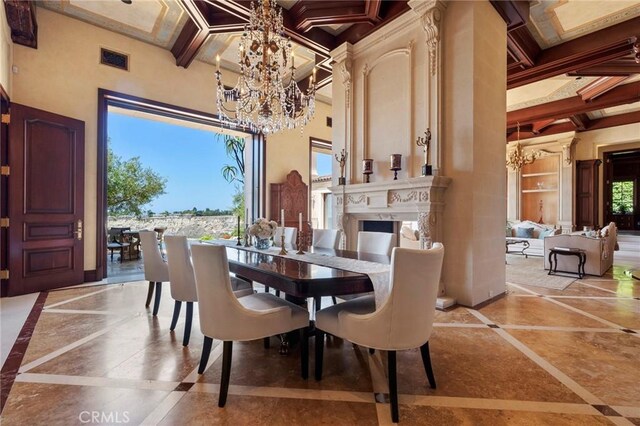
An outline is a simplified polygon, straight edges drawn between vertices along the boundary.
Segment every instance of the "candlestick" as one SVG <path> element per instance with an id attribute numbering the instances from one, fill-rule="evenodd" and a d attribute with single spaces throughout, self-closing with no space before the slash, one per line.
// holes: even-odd
<path id="1" fill-rule="evenodd" d="M 303 233 L 301 229 L 300 230 L 298 233 L 298 250 L 295 254 L 300 255 L 305 254 L 305 252 L 303 250 L 303 241 L 304 241 L 303 237 Z"/>
<path id="2" fill-rule="evenodd" d="M 373 164 L 373 159 L 363 159 L 363 168 L 364 182 L 369 184 L 370 180 L 370 176 L 373 172 L 372 168 Z"/>
<path id="3" fill-rule="evenodd" d="M 237 246 L 241 246 L 240 231 L 240 214 L 237 219 Z"/>
<path id="4" fill-rule="evenodd" d="M 390 161 L 391 165 L 390 170 L 394 171 L 394 180 L 397 180 L 397 172 L 402 169 L 401 168 L 401 154 L 391 154 L 390 159 Z"/>
<path id="5" fill-rule="evenodd" d="M 279 255 L 284 255 L 288 254 L 287 250 L 285 248 L 285 238 L 284 227 L 281 236 L 281 249 L 279 253 Z"/>

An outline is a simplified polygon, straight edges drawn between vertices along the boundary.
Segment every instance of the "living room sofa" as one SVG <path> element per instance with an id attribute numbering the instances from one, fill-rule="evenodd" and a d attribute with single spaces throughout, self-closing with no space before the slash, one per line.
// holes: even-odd
<path id="1" fill-rule="evenodd" d="M 593 236 L 587 236 L 588 233 L 579 233 L 565 234 L 544 238 L 544 268 L 548 270 L 551 266 L 548 257 L 550 249 L 554 247 L 569 248 L 577 248 L 585 250 L 586 254 L 586 262 L 584 270 L 587 275 L 591 275 L 602 276 L 612 265 L 617 239 L 617 229 L 615 223 L 613 221 Z M 565 256 L 559 255 L 557 258 L 557 271 L 573 272 L 577 271 L 578 258 L 574 256 Z"/>
<path id="2" fill-rule="evenodd" d="M 552 225 L 541 224 L 527 220 L 520 222 L 508 224 L 506 231 L 506 236 L 520 240 L 524 240 L 529 243 L 529 247 L 524 252 L 525 255 L 544 256 L 544 241 L 548 236 L 561 234 L 561 229 L 557 229 Z M 516 253 L 523 249 L 523 245 L 519 244 L 509 245 L 509 251 Z"/>

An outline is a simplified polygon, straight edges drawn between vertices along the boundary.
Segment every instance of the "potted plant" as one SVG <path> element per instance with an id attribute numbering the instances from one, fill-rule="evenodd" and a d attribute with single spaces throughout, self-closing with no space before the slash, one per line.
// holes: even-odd
<path id="1" fill-rule="evenodd" d="M 270 221 L 264 218 L 258 218 L 248 229 L 248 234 L 256 238 L 255 247 L 262 250 L 266 249 L 270 247 L 270 240 L 276 230 L 278 224 L 274 221 Z"/>

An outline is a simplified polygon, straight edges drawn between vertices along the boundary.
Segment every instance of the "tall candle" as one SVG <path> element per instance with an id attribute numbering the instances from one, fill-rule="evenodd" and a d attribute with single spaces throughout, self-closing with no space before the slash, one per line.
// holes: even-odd
<path id="1" fill-rule="evenodd" d="M 246 209 L 245 216 L 245 229 L 248 225 L 248 209 Z"/>
<path id="2" fill-rule="evenodd" d="M 302 212 L 300 212 L 299 215 L 299 232 L 302 232 Z"/>
<path id="3" fill-rule="evenodd" d="M 281 209 L 281 225 L 284 229 L 285 224 L 284 215 L 284 209 Z"/>

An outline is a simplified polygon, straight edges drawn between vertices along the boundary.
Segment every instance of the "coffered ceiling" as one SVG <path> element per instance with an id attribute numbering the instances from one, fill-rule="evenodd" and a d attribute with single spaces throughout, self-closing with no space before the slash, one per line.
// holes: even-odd
<path id="1" fill-rule="evenodd" d="M 167 49 L 172 47 L 189 17 L 179 3 L 173 0 L 152 0 L 134 1 L 128 5 L 119 1 L 55 0 L 38 0 L 37 4 L 43 7 L 109 30 Z"/>
<path id="2" fill-rule="evenodd" d="M 518 122 L 524 132 L 534 136 L 568 130 L 581 131 L 639 121 L 638 101 L 640 97 L 640 0 L 613 0 L 601 1 L 579 0 L 489 0 L 508 25 L 507 100 L 507 135 L 512 138 Z M 18 0 L 4 0 L 10 26 L 17 27 L 15 42 L 37 47 L 37 24 L 34 4 L 170 50 L 179 66 L 188 67 L 194 59 L 214 64 L 216 55 L 221 55 L 223 68 L 235 70 L 239 36 L 248 18 L 251 0 L 133 0 L 131 5 L 120 1 L 40 0 L 33 2 Z M 286 34 L 293 40 L 297 68 L 296 79 L 305 81 L 316 66 L 321 96 L 331 96 L 331 71 L 329 51 L 346 41 L 353 43 L 409 10 L 407 0 L 277 0 L 283 11 Z"/>
<path id="3" fill-rule="evenodd" d="M 509 140 L 516 140 L 516 125 L 520 124 L 520 138 L 526 138 L 570 131 L 578 132 L 622 125 L 640 121 L 640 0 L 585 1 L 581 0 L 540 0 L 528 2 L 510 2 L 521 7 L 521 14 L 528 17 L 508 30 L 507 135 Z"/>

